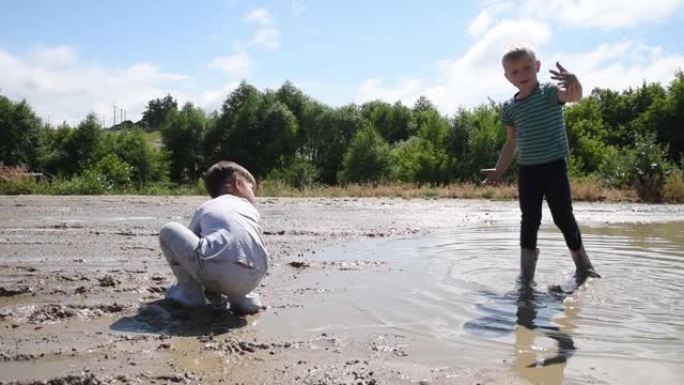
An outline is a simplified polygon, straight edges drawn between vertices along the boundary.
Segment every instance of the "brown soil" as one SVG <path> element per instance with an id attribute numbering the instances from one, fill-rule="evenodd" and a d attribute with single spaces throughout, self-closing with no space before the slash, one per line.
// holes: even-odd
<path id="1" fill-rule="evenodd" d="M 260 328 L 260 321 L 295 315 L 312 301 L 322 301 L 335 283 L 328 273 L 344 271 L 350 274 L 372 271 L 392 273 L 383 263 L 364 259 L 321 261 L 312 257 L 331 246 L 380 237 L 416 237 L 436 229 L 499 221 L 516 224 L 518 216 L 516 202 L 441 200 L 364 199 L 259 199 L 257 205 L 262 214 L 267 243 L 271 253 L 270 273 L 259 290 L 268 308 L 261 314 L 245 317 L 209 308 L 191 311 L 176 307 L 163 299 L 165 289 L 175 281 L 158 248 L 157 230 L 171 219 L 186 224 L 194 208 L 203 201 L 203 197 L 152 197 L 130 196 L 67 197 L 29 196 L 0 198 L 0 337 L 0 384 L 98 384 L 102 383 L 207 384 L 506 384 L 515 383 L 505 363 L 492 367 L 468 367 L 425 364 L 431 361 L 414 352 L 404 336 L 384 332 L 378 329 L 345 331 L 308 331 L 287 328 L 266 332 Z M 641 216 L 646 220 L 672 219 L 673 206 L 606 205 L 584 204 L 587 221 L 620 220 L 620 214 L 632 221 Z"/>

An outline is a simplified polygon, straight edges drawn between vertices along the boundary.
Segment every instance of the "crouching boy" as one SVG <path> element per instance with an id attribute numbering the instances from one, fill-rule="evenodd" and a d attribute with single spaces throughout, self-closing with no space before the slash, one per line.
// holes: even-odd
<path id="1" fill-rule="evenodd" d="M 177 280 L 177 284 L 167 290 L 166 297 L 186 307 L 204 306 L 207 301 L 215 304 L 227 301 L 232 312 L 243 314 L 253 314 L 263 309 L 258 294 L 253 292 L 267 273 L 268 253 L 264 245 L 259 213 L 254 206 L 256 181 L 250 172 L 238 164 L 230 161 L 221 161 L 210 167 L 204 177 L 205 185 L 211 199 L 199 206 L 192 217 L 189 227 L 173 222 L 166 224 L 159 232 L 160 246 Z"/>

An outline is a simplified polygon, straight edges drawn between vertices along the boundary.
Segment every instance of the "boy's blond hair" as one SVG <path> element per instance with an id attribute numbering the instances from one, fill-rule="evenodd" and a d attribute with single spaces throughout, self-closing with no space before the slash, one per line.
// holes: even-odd
<path id="1" fill-rule="evenodd" d="M 525 46 L 516 46 L 509 49 L 503 56 L 501 62 L 503 66 L 509 61 L 516 60 L 525 56 L 529 58 L 533 61 L 537 60 L 536 59 L 536 55 L 534 51 L 531 47 Z"/>
<path id="2" fill-rule="evenodd" d="M 209 167 L 204 176 L 205 187 L 210 196 L 214 198 L 226 193 L 225 188 L 226 185 L 232 183 L 237 176 L 241 176 L 251 183 L 256 185 L 256 181 L 253 175 L 245 168 L 235 162 L 229 161 L 220 161 Z"/>

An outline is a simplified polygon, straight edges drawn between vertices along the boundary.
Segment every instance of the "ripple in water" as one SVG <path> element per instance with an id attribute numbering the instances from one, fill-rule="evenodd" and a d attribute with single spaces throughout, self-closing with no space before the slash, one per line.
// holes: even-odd
<path id="1" fill-rule="evenodd" d="M 434 365 L 444 364 L 483 367 L 498 366 L 505 362 L 522 377 L 534 383 L 619 383 L 623 384 L 674 383 L 683 375 L 684 343 L 684 238 L 682 221 L 665 224 L 611 226 L 603 228 L 583 228 L 584 243 L 603 278 L 589 282 L 572 294 L 556 294 L 546 290 L 549 285 L 571 281 L 574 267 L 561 235 L 553 226 L 543 227 L 539 235 L 540 257 L 536 273 L 537 285 L 535 291 L 517 292 L 514 281 L 519 265 L 518 228 L 492 227 L 454 230 L 417 239 L 375 240 L 332 250 L 317 257 L 322 261 L 343 260 L 368 260 L 385 262 L 389 269 L 363 269 L 352 274 L 330 275 L 331 280 L 339 279 L 339 287 L 326 294 L 324 302 L 306 305 L 308 312 L 296 320 L 298 326 L 310 329 L 353 329 L 362 332 L 381 330 L 410 338 L 415 358 Z"/>

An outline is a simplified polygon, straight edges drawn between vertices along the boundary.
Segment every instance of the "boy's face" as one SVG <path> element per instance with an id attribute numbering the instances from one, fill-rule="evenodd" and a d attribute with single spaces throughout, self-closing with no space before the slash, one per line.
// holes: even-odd
<path id="1" fill-rule="evenodd" d="M 503 64 L 505 72 L 505 77 L 517 88 L 522 92 L 529 91 L 536 87 L 537 83 L 537 74 L 540 69 L 540 62 L 527 56 L 522 56 L 521 58 L 506 60 Z"/>

